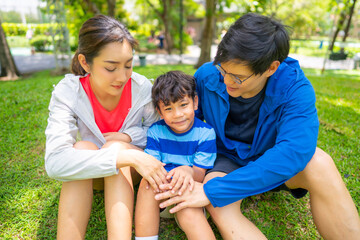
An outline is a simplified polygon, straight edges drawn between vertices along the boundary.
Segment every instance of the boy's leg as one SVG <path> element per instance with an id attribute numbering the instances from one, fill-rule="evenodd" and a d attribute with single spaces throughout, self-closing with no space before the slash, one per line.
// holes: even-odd
<path id="1" fill-rule="evenodd" d="M 216 239 L 214 234 L 204 214 L 203 208 L 185 208 L 177 213 L 177 218 L 180 225 L 189 240 L 210 240 L 210 239 L 214 240 Z"/>
<path id="2" fill-rule="evenodd" d="M 224 240 L 225 239 L 267 239 L 258 228 L 244 216 L 242 215 L 240 207 L 241 203 L 241 199 L 240 201 L 227 205 L 228 206 L 214 208 L 211 204 L 206 207 L 207 210 L 210 214 L 213 220 L 217 226 Z M 204 182 L 206 182 L 215 177 L 222 177 L 227 174 L 220 172 L 212 172 L 206 175 Z"/>
<path id="3" fill-rule="evenodd" d="M 310 194 L 310 199 L 311 209 L 315 224 L 317 227 L 319 232 L 324 239 L 360 239 L 360 222 L 359 215 L 350 195 L 331 157 L 318 147 L 313 157 L 304 170 L 285 183 L 290 188 L 303 188 L 308 190 Z"/>
<path id="4" fill-rule="evenodd" d="M 146 189 L 148 183 L 143 179 L 140 183 L 137 198 L 135 210 L 135 237 L 144 237 L 157 236 L 159 231 L 159 224 L 160 220 L 159 211 L 160 213 L 159 206 L 159 201 L 154 199 L 155 194 L 152 188 Z"/>
<path id="5" fill-rule="evenodd" d="M 58 223 L 57 230 L 57 239 L 84 239 L 88 222 L 90 216 L 93 196 L 93 192 L 92 179 L 87 180 L 64 182 L 62 186 L 59 203 Z M 90 142 L 82 141 L 75 143 L 74 148 L 79 149 L 85 149 L 96 150 L 98 149 L 96 145 Z"/>

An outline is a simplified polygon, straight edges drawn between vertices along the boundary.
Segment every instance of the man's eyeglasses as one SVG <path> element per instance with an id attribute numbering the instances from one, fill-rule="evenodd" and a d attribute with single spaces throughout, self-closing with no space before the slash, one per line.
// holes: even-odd
<path id="1" fill-rule="evenodd" d="M 229 73 L 228 73 L 219 65 L 215 65 L 215 66 L 220 72 L 223 76 L 225 79 L 225 75 L 228 74 L 234 82 L 239 83 L 237 84 L 241 84 L 247 80 L 254 75 L 254 73 L 244 79 L 241 79 L 236 75 Z"/>

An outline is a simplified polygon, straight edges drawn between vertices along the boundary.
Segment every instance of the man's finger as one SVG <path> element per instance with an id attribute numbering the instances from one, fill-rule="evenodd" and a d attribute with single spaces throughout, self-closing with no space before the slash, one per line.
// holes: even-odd
<path id="1" fill-rule="evenodd" d="M 172 191 L 167 191 L 165 192 L 156 194 L 155 197 L 156 200 L 164 200 L 174 196 L 175 196 L 177 195 L 170 192 Z"/>
<path id="2" fill-rule="evenodd" d="M 186 202 L 182 202 L 178 204 L 174 207 L 169 210 L 170 213 L 175 213 L 187 207 L 187 206 Z"/>
<path id="3" fill-rule="evenodd" d="M 171 198 L 163 202 L 161 202 L 159 206 L 161 207 L 159 208 L 164 208 L 172 205 L 177 204 L 181 202 L 182 202 L 182 198 L 181 197 L 183 196 L 177 196 L 172 198 Z"/>

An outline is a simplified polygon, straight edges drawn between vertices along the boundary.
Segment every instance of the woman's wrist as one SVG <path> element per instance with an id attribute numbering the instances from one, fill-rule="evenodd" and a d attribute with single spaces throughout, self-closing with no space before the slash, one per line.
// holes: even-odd
<path id="1" fill-rule="evenodd" d="M 119 150 L 117 156 L 116 163 L 116 167 L 117 169 L 128 166 L 136 168 L 137 164 L 137 159 L 133 156 L 133 152 L 137 150 L 131 149 L 127 149 L 125 150 Z"/>

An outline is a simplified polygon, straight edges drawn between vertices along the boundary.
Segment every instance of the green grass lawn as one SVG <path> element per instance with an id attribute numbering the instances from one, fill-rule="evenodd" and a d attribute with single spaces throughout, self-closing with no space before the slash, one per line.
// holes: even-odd
<path id="1" fill-rule="evenodd" d="M 47 108 L 53 87 L 62 77 L 51 77 L 48 70 L 14 82 L 0 82 L 0 118 L 1 122 L 0 145 L 0 239 L 55 239 L 58 204 L 61 182 L 50 179 L 45 172 L 44 165 L 45 130 L 48 113 Z M 359 210 L 360 206 L 360 137 L 360 129 L 359 125 L 360 113 L 360 71 L 327 71 L 321 76 L 318 70 L 305 70 L 316 91 L 318 112 L 321 124 L 318 145 L 332 156 Z M 297 201 L 287 193 L 266 193 L 248 198 L 243 201 L 242 210 L 246 216 L 258 226 L 269 239 L 315 239 L 320 238 L 314 226 L 309 208 L 309 196 Z M 86 239 L 106 239 L 106 227 L 103 196 L 103 192 L 94 192 L 93 209 L 87 231 Z M 195 71 L 192 66 L 180 65 L 148 66 L 144 68 L 135 67 L 135 71 L 145 75 L 149 78 L 155 78 L 159 75 L 172 69 L 180 69 L 192 75 Z M 185 235 L 176 225 L 175 221 L 162 219 L 160 230 L 160 239 L 185 239 Z M 219 239 L 221 238 L 217 230 L 215 231 Z"/>

